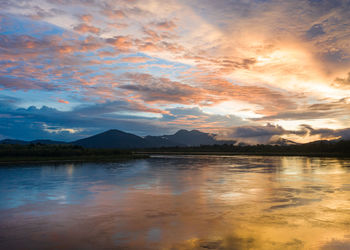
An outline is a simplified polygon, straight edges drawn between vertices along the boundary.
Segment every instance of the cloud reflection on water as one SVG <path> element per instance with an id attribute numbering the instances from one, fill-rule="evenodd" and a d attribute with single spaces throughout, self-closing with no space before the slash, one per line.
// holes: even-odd
<path id="1" fill-rule="evenodd" d="M 282 249 L 304 248 L 309 249 L 347 247 L 349 239 L 350 204 L 349 193 L 350 161 L 330 158 L 237 156 L 229 157 L 201 156 L 174 156 L 107 164 L 64 164 L 60 165 L 4 167 L 0 169 L 0 194 L 2 198 L 0 206 L 0 233 L 1 237 L 0 246 L 19 248 L 26 246 L 33 248 L 124 248 L 138 249 L 147 247 L 151 249 L 163 248 L 168 249 Z"/>

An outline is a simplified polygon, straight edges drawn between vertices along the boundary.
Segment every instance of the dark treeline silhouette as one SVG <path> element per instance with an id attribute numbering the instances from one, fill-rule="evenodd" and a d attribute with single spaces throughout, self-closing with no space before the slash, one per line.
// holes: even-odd
<path id="1" fill-rule="evenodd" d="M 206 153 L 215 153 L 238 154 L 248 154 L 271 155 L 299 155 L 332 156 L 350 156 L 350 141 L 341 140 L 336 142 L 332 141 L 317 141 L 309 143 L 304 144 L 290 145 L 268 145 L 264 144 L 252 145 L 235 145 L 231 144 L 215 145 L 204 145 L 197 147 L 167 147 L 147 149 L 147 152 L 160 153 Z"/>
<path id="2" fill-rule="evenodd" d="M 268 145 L 264 144 L 252 145 L 236 145 L 232 144 L 212 145 L 206 145 L 189 147 L 167 147 L 136 149 L 132 150 L 114 149 L 107 149 L 87 148 L 77 145 L 68 144 L 60 145 L 50 145 L 38 143 L 33 143 L 25 145 L 11 144 L 0 144 L 0 161 L 4 162 L 8 159 L 12 161 L 31 159 L 37 160 L 46 159 L 73 159 L 80 160 L 96 158 L 102 159 L 125 157 L 131 158 L 145 156 L 141 153 L 164 153 L 187 154 L 195 153 L 202 154 L 210 154 L 214 153 L 225 154 L 279 155 L 322 156 L 343 156 L 350 157 L 350 141 L 341 140 L 339 141 L 318 141 L 304 144 L 292 145 Z M 135 150 L 138 154 L 134 155 Z"/>
<path id="3" fill-rule="evenodd" d="M 36 144 L 23 145 L 9 144 L 4 144 L 0 145 L 0 158 L 16 158 L 14 157 L 25 158 L 29 157 L 33 158 L 37 157 L 37 158 L 63 157 L 80 157 L 103 156 L 120 156 L 131 155 L 132 153 L 131 151 L 118 149 L 97 149 L 85 148 L 81 146 L 75 145 L 50 145 L 38 143 Z"/>

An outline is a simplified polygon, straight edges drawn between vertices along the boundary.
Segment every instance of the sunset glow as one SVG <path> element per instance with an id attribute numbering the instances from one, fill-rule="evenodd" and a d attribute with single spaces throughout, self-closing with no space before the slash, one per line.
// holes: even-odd
<path id="1" fill-rule="evenodd" d="M 33 139 L 44 138 L 67 140 L 77 139 L 109 129 L 115 128 L 140 135 L 158 135 L 172 133 L 180 129 L 196 129 L 217 134 L 220 138 L 233 139 L 249 142 L 266 142 L 258 137 L 268 139 L 279 137 L 304 142 L 320 139 L 350 138 L 350 18 L 350 1 L 312 0 L 284 1 L 276 0 L 195 1 L 121 0 L 25 0 L 21 1 L 1 1 L 0 6 L 0 139 L 9 138 Z M 247 132 L 244 136 L 238 133 L 240 127 L 244 127 Z M 258 130 L 261 134 L 248 133 Z"/>

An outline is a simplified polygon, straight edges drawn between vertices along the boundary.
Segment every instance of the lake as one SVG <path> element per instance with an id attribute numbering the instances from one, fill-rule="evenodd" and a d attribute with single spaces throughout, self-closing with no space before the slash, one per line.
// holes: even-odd
<path id="1" fill-rule="evenodd" d="M 50 164 L 42 165 L 34 164 L 0 167 L 0 249 L 45 249 L 49 248 L 64 249 L 350 249 L 350 160 L 330 158 L 241 156 L 152 156 L 151 158 L 112 163 Z"/>

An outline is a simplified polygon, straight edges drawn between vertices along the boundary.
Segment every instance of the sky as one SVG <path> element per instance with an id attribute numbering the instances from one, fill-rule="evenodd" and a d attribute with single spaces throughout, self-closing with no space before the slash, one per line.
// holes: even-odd
<path id="1" fill-rule="evenodd" d="M 350 138 L 350 0 L 297 0 L 293 1 L 273 0 L 167 0 L 10 0 L 0 2 L 0 139 L 8 138 L 29 140 L 41 138 L 70 141 L 92 135 L 110 129 L 117 129 L 143 136 L 175 133 L 178 129 L 195 129 L 216 134 L 219 139 L 234 139 L 250 143 L 263 143 L 280 138 L 301 142 L 323 139 Z"/>

